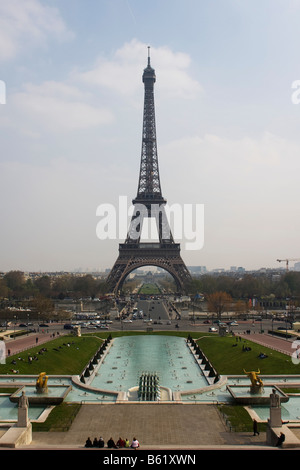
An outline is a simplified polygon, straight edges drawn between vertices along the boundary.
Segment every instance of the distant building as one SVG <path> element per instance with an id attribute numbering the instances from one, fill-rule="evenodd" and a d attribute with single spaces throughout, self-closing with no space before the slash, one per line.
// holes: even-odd
<path id="1" fill-rule="evenodd" d="M 197 275 L 207 273 L 207 269 L 206 266 L 187 266 L 187 267 L 191 274 Z"/>
<path id="2" fill-rule="evenodd" d="M 300 271 L 300 262 L 296 262 L 294 265 L 294 266 L 293 270 L 296 271 Z"/>

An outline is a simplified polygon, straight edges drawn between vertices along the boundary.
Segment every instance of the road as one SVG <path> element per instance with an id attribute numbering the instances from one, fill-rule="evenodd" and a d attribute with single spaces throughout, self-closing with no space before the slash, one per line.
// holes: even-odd
<path id="1" fill-rule="evenodd" d="M 150 319 L 158 321 L 159 320 L 165 321 L 170 319 L 169 318 L 168 309 L 166 303 L 161 300 L 139 300 L 137 304 L 138 311 L 142 310 L 146 319 Z"/>
<path id="2" fill-rule="evenodd" d="M 143 310 L 144 318 L 138 318 L 133 321 L 131 314 L 126 321 L 113 320 L 108 326 L 108 331 L 118 331 L 122 330 L 135 331 L 144 331 L 150 327 L 155 331 L 173 331 L 177 330 L 195 332 L 209 332 L 209 328 L 216 325 L 211 323 L 204 323 L 204 319 L 194 321 L 183 311 L 180 319 L 176 316 L 176 312 L 170 308 L 169 304 L 162 300 L 156 299 L 157 300 L 139 300 L 137 305 L 138 311 Z M 272 325 L 272 320 L 262 320 L 264 321 L 238 320 L 238 326 L 228 326 L 228 330 L 247 339 L 278 350 L 290 355 L 295 351 L 292 345 L 294 338 L 286 339 L 281 339 L 268 334 L 268 331 L 276 330 L 280 326 L 284 332 L 285 323 L 280 321 L 276 322 Z M 41 345 L 59 335 L 69 334 L 71 330 L 65 330 L 62 323 L 51 323 L 44 327 L 39 327 L 36 323 L 33 327 L 36 331 L 17 338 L 6 341 L 6 351 L 10 350 L 11 355 L 37 345 Z M 82 333 L 101 331 L 101 329 L 97 330 L 95 329 L 87 328 L 82 329 Z M 16 329 L 22 329 L 17 326 Z M 214 334 L 218 335 L 218 331 Z"/>

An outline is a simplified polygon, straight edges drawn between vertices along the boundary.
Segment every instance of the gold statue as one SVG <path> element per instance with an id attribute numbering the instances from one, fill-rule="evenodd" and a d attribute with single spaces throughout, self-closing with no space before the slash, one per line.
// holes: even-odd
<path id="1" fill-rule="evenodd" d="M 263 386 L 263 382 L 258 376 L 259 373 L 260 375 L 260 370 L 256 371 L 258 372 L 253 371 L 247 372 L 244 368 L 244 373 L 250 378 L 251 384 L 254 387 L 261 387 Z"/>
<path id="2" fill-rule="evenodd" d="M 36 383 L 36 387 L 37 391 L 41 391 L 42 392 L 47 390 L 47 385 L 48 377 L 46 374 L 46 372 L 41 372 L 38 377 Z"/>

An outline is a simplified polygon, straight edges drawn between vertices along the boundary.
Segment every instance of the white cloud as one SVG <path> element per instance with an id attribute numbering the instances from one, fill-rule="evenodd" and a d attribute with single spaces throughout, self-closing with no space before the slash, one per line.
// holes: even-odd
<path id="1" fill-rule="evenodd" d="M 118 101 L 119 93 L 130 101 L 130 106 L 142 107 L 142 99 L 143 87 L 141 80 L 143 69 L 147 64 L 147 45 L 134 39 L 116 50 L 111 59 L 105 58 L 99 59 L 95 67 L 91 70 L 80 72 L 72 72 L 62 81 L 49 80 L 39 84 L 33 83 L 25 83 L 20 90 L 10 95 L 9 100 L 12 107 L 9 112 L 11 117 L 11 124 L 25 135 L 36 137 L 45 130 L 53 132 L 71 131 L 81 129 L 86 129 L 112 123 L 115 116 L 123 114 Z M 151 57 L 159 72 L 159 87 L 165 98 L 174 95 L 186 98 L 190 98 L 197 95 L 201 89 L 201 85 L 190 76 L 189 69 L 191 62 L 190 57 L 183 53 L 175 53 L 166 47 L 151 48 Z M 112 92 L 107 107 L 107 92 L 108 88 Z"/>
<path id="2" fill-rule="evenodd" d="M 266 132 L 257 138 L 246 137 L 242 139 L 232 140 L 219 137 L 215 135 L 195 136 L 174 141 L 162 147 L 160 153 L 160 169 L 163 192 L 169 203 L 201 203 L 209 205 L 206 212 L 216 220 L 221 220 L 229 227 L 238 227 L 240 232 L 247 232 L 254 222 L 256 227 L 264 226 L 268 220 L 268 227 L 266 231 L 269 235 L 278 233 L 278 221 L 288 223 L 289 218 L 298 212 L 299 191 L 298 178 L 300 167 L 298 156 L 299 152 L 299 145 L 278 136 Z M 243 233 L 245 241 L 248 237 L 247 233 Z M 180 184 L 174 184 L 180 177 Z"/>
<path id="3" fill-rule="evenodd" d="M 23 90 L 13 95 L 11 100 L 20 117 L 21 112 L 23 120 L 25 115 L 32 121 L 35 128 L 44 129 L 61 132 L 87 128 L 109 123 L 113 120 L 113 116 L 110 110 L 101 107 L 97 107 L 94 103 L 89 104 L 89 95 L 82 92 L 75 86 L 53 81 L 48 81 L 39 85 L 29 84 L 24 85 Z"/>
<path id="4" fill-rule="evenodd" d="M 97 61 L 94 67 L 90 70 L 78 74 L 78 78 L 90 84 L 108 88 L 123 95 L 132 95 L 137 91 L 141 89 L 141 79 L 142 73 L 141 64 L 146 67 L 147 63 L 147 45 L 135 39 L 126 43 L 114 53 L 111 59 L 101 57 Z M 190 57 L 184 53 L 175 53 L 169 48 L 165 46 L 151 48 L 151 67 L 158 70 L 159 78 L 159 86 L 161 91 L 169 95 L 187 98 L 195 97 L 202 89 L 201 84 L 190 76 L 189 68 L 191 63 Z"/>
<path id="5" fill-rule="evenodd" d="M 247 268 L 276 265 L 276 259 L 285 256 L 296 256 L 299 251 L 299 241 L 300 221 L 297 215 L 299 211 L 299 188 L 298 177 L 300 169 L 299 154 L 299 144 L 269 132 L 264 132 L 260 136 L 231 139 L 212 134 L 187 136 L 162 146 L 160 150 L 160 171 L 163 193 L 169 204 L 199 203 L 204 204 L 204 224 L 205 234 L 204 248 L 198 253 L 184 252 L 183 256 L 187 264 L 202 264 L 211 267 L 223 267 L 235 264 L 242 265 L 246 263 Z"/>
<path id="6" fill-rule="evenodd" d="M 73 37 L 73 33 L 68 30 L 59 12 L 56 8 L 44 5 L 38 0 L 11 0 L 0 2 L 0 60 L 6 60 L 15 57 L 20 51 L 24 50 L 24 45 L 27 49 L 29 45 L 39 46 L 45 42 L 47 37 L 51 36 L 60 40 L 64 40 Z"/>

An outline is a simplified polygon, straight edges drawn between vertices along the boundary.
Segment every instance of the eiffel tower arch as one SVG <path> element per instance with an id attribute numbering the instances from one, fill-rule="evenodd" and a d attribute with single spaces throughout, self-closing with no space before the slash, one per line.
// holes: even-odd
<path id="1" fill-rule="evenodd" d="M 146 244 L 141 243 L 139 249 L 139 253 L 133 252 L 124 244 L 119 244 L 119 256 L 111 272 L 107 281 L 108 285 L 116 292 L 120 291 L 128 275 L 133 271 L 141 267 L 148 266 L 154 266 L 162 268 L 170 274 L 175 282 L 177 292 L 184 292 L 188 286 L 188 284 L 191 279 L 189 271 L 185 266 L 180 256 L 180 248 L 175 243 L 171 247 L 167 245 L 164 247 L 153 244 L 146 243 Z M 156 250 L 160 251 L 156 254 Z"/>
<path id="2" fill-rule="evenodd" d="M 124 243 L 119 244 L 119 255 L 107 279 L 107 284 L 112 291 L 117 292 L 121 290 L 124 282 L 128 275 L 137 268 L 149 265 L 159 267 L 165 270 L 173 277 L 178 292 L 185 292 L 187 287 L 191 280 L 191 276 L 180 255 L 180 244 L 174 241 L 165 210 L 166 201 L 162 195 L 159 173 L 156 132 L 154 97 L 155 70 L 151 67 L 149 49 L 148 47 L 148 64 L 144 70 L 142 78 L 144 85 L 144 106 L 142 139 L 141 160 L 137 195 L 133 202 L 134 210 L 128 231 L 127 237 Z M 151 217 L 155 219 L 158 237 L 158 241 L 144 243 L 141 238 L 144 219 Z"/>

